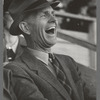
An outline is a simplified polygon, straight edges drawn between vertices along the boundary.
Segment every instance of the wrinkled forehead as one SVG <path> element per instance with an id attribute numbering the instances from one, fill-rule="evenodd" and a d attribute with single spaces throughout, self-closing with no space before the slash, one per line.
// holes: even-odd
<path id="1" fill-rule="evenodd" d="M 33 10 L 29 11 L 24 13 L 23 18 L 23 19 L 27 19 L 27 20 L 32 18 L 32 19 L 36 18 L 42 14 L 45 13 L 45 14 L 48 13 L 53 13 L 54 11 L 52 7 L 50 6 L 46 6 L 48 7 L 42 7 L 41 9 Z"/>

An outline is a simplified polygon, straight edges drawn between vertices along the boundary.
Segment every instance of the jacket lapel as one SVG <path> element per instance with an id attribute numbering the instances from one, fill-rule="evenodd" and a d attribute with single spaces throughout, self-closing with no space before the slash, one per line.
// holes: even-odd
<path id="1" fill-rule="evenodd" d="M 59 57 L 56 55 L 55 55 L 57 60 L 58 60 L 62 67 L 64 72 L 65 72 L 67 78 L 70 84 L 70 86 L 71 86 L 74 93 L 74 99 L 77 100 L 81 100 L 79 95 L 75 84 L 72 78 L 71 73 L 68 67 L 67 68 L 68 64 L 66 64 L 67 62 L 67 60 L 65 64 L 64 60 L 60 57 Z"/>
<path id="2" fill-rule="evenodd" d="M 21 58 L 24 62 L 25 63 L 28 65 L 29 69 L 33 70 L 37 70 L 39 77 L 40 77 L 44 80 L 46 81 L 56 89 L 66 100 L 71 100 L 71 99 L 67 92 L 64 88 L 54 76 L 49 70 L 44 63 L 43 63 L 30 54 L 28 50 L 27 50 L 22 54 Z"/>
<path id="3" fill-rule="evenodd" d="M 41 63 L 42 66 L 39 68 L 38 72 L 40 73 L 38 73 L 40 77 L 41 77 L 54 87 L 62 96 L 69 100 L 71 100 L 67 92 L 64 88 L 54 76 L 48 69 L 45 65 L 44 67 Z"/>

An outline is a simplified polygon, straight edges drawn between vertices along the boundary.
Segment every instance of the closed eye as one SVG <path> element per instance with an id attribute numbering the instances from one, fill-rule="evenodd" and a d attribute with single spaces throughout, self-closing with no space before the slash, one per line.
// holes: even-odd
<path id="1" fill-rule="evenodd" d="M 45 15 L 44 13 L 40 15 L 40 17 L 45 18 L 46 17 L 46 13 Z"/>

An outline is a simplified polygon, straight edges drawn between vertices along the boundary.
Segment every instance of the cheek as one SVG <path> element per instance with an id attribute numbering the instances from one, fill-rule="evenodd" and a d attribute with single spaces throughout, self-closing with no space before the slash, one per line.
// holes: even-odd
<path id="1" fill-rule="evenodd" d="M 47 25 L 45 21 L 43 21 L 39 22 L 39 24 L 37 26 L 37 31 L 38 29 L 39 36 L 44 37 L 46 33 L 45 34 L 45 29 L 46 25 Z"/>
<path id="2" fill-rule="evenodd" d="M 37 32 L 37 28 L 38 24 L 37 26 L 37 21 L 33 20 L 30 20 L 29 24 L 28 22 L 30 32 L 32 33 L 30 34 L 35 33 Z"/>
<path id="3" fill-rule="evenodd" d="M 37 42 L 42 40 L 44 36 L 44 30 L 45 28 L 44 23 L 38 23 L 40 22 L 36 23 L 38 22 L 35 23 L 35 22 L 31 24 L 30 27 L 30 31 L 32 39 L 34 39 L 34 41 L 38 41 Z"/>
<path id="4" fill-rule="evenodd" d="M 36 28 L 37 28 L 35 24 L 30 24 L 29 29 L 30 34 L 33 41 L 36 41 L 37 37 L 37 32 Z"/>

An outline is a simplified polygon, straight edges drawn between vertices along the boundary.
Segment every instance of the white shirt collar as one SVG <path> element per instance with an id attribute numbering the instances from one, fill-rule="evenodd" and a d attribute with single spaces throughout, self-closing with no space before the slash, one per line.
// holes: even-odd
<path id="1" fill-rule="evenodd" d="M 14 53 L 16 53 L 17 45 L 18 47 L 19 38 L 18 38 L 15 43 L 11 46 L 7 45 L 6 46 L 7 49 L 12 49 Z"/>
<path id="2" fill-rule="evenodd" d="M 31 53 L 33 55 L 38 59 L 45 63 L 47 66 L 48 64 L 48 53 L 47 53 L 40 51 L 29 48 L 28 49 Z"/>

